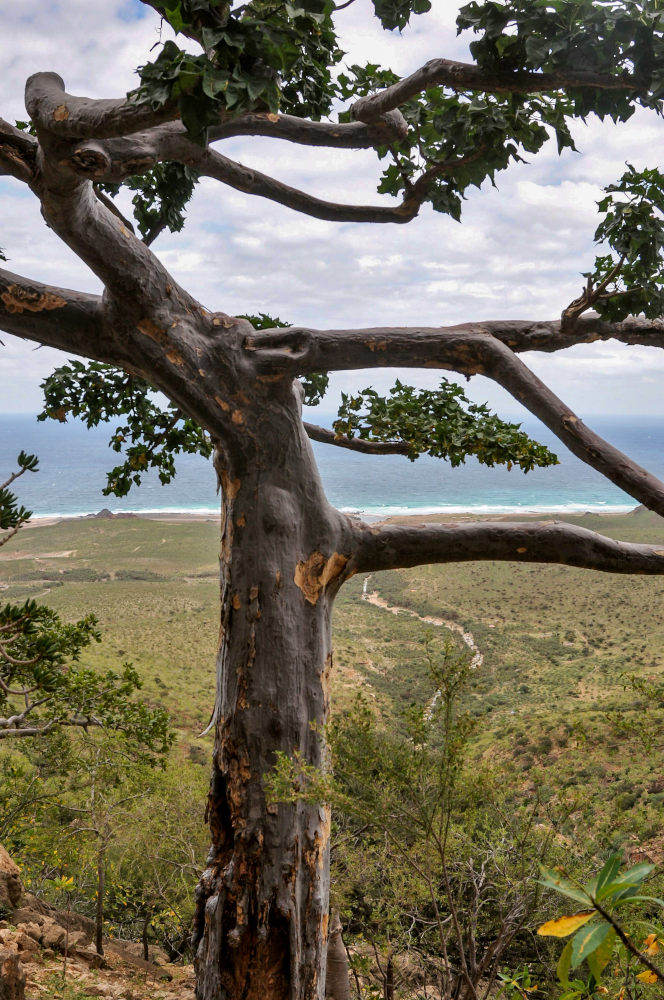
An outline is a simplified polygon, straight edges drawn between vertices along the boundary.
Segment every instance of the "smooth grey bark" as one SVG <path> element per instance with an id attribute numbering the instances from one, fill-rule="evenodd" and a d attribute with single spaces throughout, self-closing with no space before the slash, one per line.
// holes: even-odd
<path id="1" fill-rule="evenodd" d="M 324 1000 L 325 954 L 328 915 L 330 814 L 326 806 L 299 805 L 267 806 L 263 784 L 279 750 L 318 766 L 325 764 L 324 729 L 328 711 L 331 661 L 330 618 L 333 598 L 346 573 L 352 539 L 348 521 L 327 505 L 299 417 L 299 405 L 289 389 L 290 398 L 255 420 L 247 419 L 248 450 L 241 458 L 219 448 L 215 461 L 222 488 L 222 619 L 219 643 L 214 765 L 207 812 L 214 843 L 198 890 L 195 938 L 198 996 L 203 1000 L 240 997 L 250 1000 L 287 997 Z"/>

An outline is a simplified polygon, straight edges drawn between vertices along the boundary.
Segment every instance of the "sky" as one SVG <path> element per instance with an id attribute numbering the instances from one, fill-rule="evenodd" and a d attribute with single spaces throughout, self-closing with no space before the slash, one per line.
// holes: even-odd
<path id="1" fill-rule="evenodd" d="M 594 257 L 592 238 L 598 220 L 596 204 L 604 185 L 620 177 L 627 159 L 638 167 L 653 166 L 652 150 L 661 144 L 663 124 L 652 115 L 638 113 L 622 127 L 590 120 L 574 129 L 579 152 L 558 157 L 554 142 L 528 164 L 518 165 L 498 177 L 497 190 L 486 185 L 467 199 L 461 225 L 426 208 L 406 227 L 325 223 L 205 179 L 197 188 L 182 234 L 162 236 L 153 247 L 177 280 L 209 308 L 232 314 L 266 312 L 292 323 L 324 328 L 375 326 L 441 325 L 501 318 L 554 319 L 581 290 L 583 271 L 591 268 Z M 60 72 L 70 93 L 94 97 L 120 97 L 137 84 L 134 71 L 161 37 L 159 18 L 136 0 L 25 0 L 2 11 L 4 44 L 0 53 L 0 116 L 11 121 L 24 118 L 23 83 L 35 71 Z M 600 413 L 664 414 L 664 396 L 659 388 L 664 370 L 664 352 L 609 343 L 576 347 L 552 356 L 529 353 L 525 360 L 582 418 Z M 373 151 L 310 150 L 274 140 L 247 137 L 216 145 L 223 153 L 324 199 L 379 204 L 376 186 L 381 167 Z M 432 13 L 415 18 L 404 34 L 384 32 L 370 13 L 370 0 L 358 0 L 339 16 L 348 63 L 374 61 L 405 75 L 433 56 L 467 59 L 468 36 L 456 37 L 454 0 L 434 0 Z M 13 271 L 50 284 L 100 293 L 98 279 L 45 227 L 35 198 L 18 182 L 0 177 L 0 241 Z M 0 334 L 0 412 L 37 412 L 41 407 L 40 382 L 65 355 Z M 436 373 L 396 372 L 341 373 L 333 378 L 333 394 L 370 385 L 384 391 L 397 376 L 427 387 L 436 384 Z M 473 398 L 489 402 L 504 414 L 520 414 L 518 403 L 486 379 L 476 378 L 466 390 Z"/>

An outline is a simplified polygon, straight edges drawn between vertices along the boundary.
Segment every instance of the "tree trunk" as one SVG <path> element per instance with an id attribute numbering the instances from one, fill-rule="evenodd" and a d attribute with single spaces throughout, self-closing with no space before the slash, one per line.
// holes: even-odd
<path id="1" fill-rule="evenodd" d="M 151 914 L 147 914 L 144 919 L 143 923 L 142 934 L 143 957 L 146 962 L 149 961 L 149 947 L 148 932 L 151 918 Z"/>
<path id="2" fill-rule="evenodd" d="M 331 663 L 330 624 L 332 603 L 348 560 L 350 531 L 347 520 L 327 504 L 291 392 L 289 404 L 268 414 L 245 432 L 252 448 L 231 457 L 218 451 L 215 462 L 222 489 L 221 561 L 221 624 L 218 656 L 213 769 L 208 805 L 212 844 L 206 870 L 198 887 L 195 936 L 198 1000 L 324 1000 L 328 916 L 330 813 L 325 805 L 266 806 L 263 780 L 275 763 L 275 752 L 299 753 L 306 762 L 319 767 L 325 760 L 323 727 L 328 713 L 328 686 Z"/>
<path id="3" fill-rule="evenodd" d="M 104 907 L 105 879 L 105 845 L 103 841 L 97 855 L 97 892 L 95 922 L 95 941 L 97 954 L 103 957 L 103 929 Z"/>
<path id="4" fill-rule="evenodd" d="M 328 947 L 326 969 L 326 1000 L 350 1000 L 349 966 L 348 957 L 342 936 L 342 927 L 338 912 L 331 917 L 329 928 Z"/>

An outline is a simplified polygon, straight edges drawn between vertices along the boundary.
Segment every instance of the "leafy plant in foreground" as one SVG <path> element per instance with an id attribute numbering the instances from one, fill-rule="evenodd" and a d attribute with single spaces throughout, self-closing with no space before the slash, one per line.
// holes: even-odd
<path id="1" fill-rule="evenodd" d="M 562 868 L 552 869 L 541 867 L 541 884 L 584 906 L 583 910 L 551 920 L 537 928 L 541 936 L 570 937 L 561 955 L 557 969 L 558 977 L 564 990 L 561 1000 L 576 1000 L 608 993 L 608 988 L 601 983 L 606 970 L 622 976 L 618 1000 L 635 1000 L 642 995 L 642 985 L 664 984 L 664 970 L 652 960 L 664 935 L 662 925 L 643 920 L 643 914 L 639 914 L 641 923 L 646 923 L 650 932 L 639 949 L 616 917 L 616 911 L 625 906 L 634 907 L 644 903 L 664 907 L 664 900 L 643 893 L 642 886 L 656 866 L 648 863 L 640 863 L 621 873 L 622 853 L 611 855 L 597 876 L 583 885 L 567 875 Z M 590 974 L 588 981 L 570 978 L 570 974 L 585 962 Z"/>

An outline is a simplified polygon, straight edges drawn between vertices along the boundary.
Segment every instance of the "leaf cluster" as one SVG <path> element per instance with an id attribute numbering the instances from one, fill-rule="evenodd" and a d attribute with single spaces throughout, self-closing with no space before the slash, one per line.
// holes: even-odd
<path id="1" fill-rule="evenodd" d="M 337 434 L 373 441 L 399 441 L 408 447 L 408 459 L 414 461 L 421 453 L 449 460 L 452 466 L 459 466 L 472 454 L 484 465 L 506 464 L 508 469 L 517 464 L 525 473 L 535 467 L 557 464 L 557 457 L 545 447 L 535 442 L 519 429 L 520 425 L 506 422 L 491 413 L 486 404 L 470 403 L 460 386 L 443 379 L 439 390 L 419 390 L 397 381 L 386 399 L 369 387 L 354 395 L 342 393 L 342 401 L 334 427 Z"/>
<path id="2" fill-rule="evenodd" d="M 578 89 L 569 90 L 575 115 L 584 116 L 591 112 L 601 117 L 608 115 L 615 121 L 628 119 L 633 112 L 635 95 L 645 105 L 658 106 L 664 93 L 664 44 L 662 40 L 664 14 L 657 0 L 610 0 L 601 4 L 591 0 L 516 0 L 479 2 L 474 1 L 461 8 L 457 21 L 458 32 L 469 29 L 482 37 L 470 44 L 471 53 L 480 66 L 506 74 L 517 71 L 574 72 L 591 72 L 616 76 L 628 73 L 635 78 L 635 91 Z"/>
<path id="3" fill-rule="evenodd" d="M 92 643 L 102 641 L 96 618 L 92 613 L 73 623 L 66 623 L 51 608 L 28 601 L 22 605 L 6 605 L 0 609 L 0 712 L 14 711 L 14 728 L 36 728 L 48 732 L 59 726 L 99 726 L 129 735 L 141 745 L 145 754 L 151 759 L 167 753 L 173 740 L 168 714 L 162 709 L 153 709 L 133 697 L 143 686 L 134 667 L 126 662 L 120 672 L 110 670 L 102 674 L 77 665 L 82 651 Z"/>
<path id="4" fill-rule="evenodd" d="M 175 102 L 190 137 L 204 146 L 208 127 L 227 117 L 252 112 L 287 113 L 317 120 L 329 114 L 339 91 L 332 72 L 344 56 L 338 44 L 333 15 L 337 6 L 330 0 L 292 0 L 288 2 L 257 0 L 238 4 L 209 0 L 143 0 L 159 12 L 177 34 L 181 33 L 199 42 L 203 52 L 195 56 L 168 39 L 155 60 L 140 67 L 140 86 L 128 96 L 137 101 L 148 101 L 155 109 Z M 385 29 L 402 29 L 407 25 L 412 14 L 421 14 L 431 9 L 431 0 L 373 0 L 374 13 Z"/>
<path id="5" fill-rule="evenodd" d="M 657 953 L 656 948 L 640 953 L 616 920 L 615 911 L 624 906 L 646 903 L 664 907 L 664 901 L 643 893 L 643 884 L 656 867 L 648 863 L 641 863 L 621 872 L 623 860 L 621 852 L 611 855 L 599 873 L 587 883 L 583 885 L 568 877 L 562 869 L 541 868 L 541 884 L 584 906 L 583 911 L 549 921 L 537 929 L 541 936 L 567 937 L 573 935 L 562 952 L 557 969 L 559 979 L 566 992 L 561 1000 L 569 1000 L 594 993 L 618 946 L 627 947 L 633 956 L 648 967 L 634 978 L 651 984 L 664 979 L 664 972 L 660 975 L 648 956 Z M 581 981 L 570 981 L 570 972 L 577 969 L 585 961 L 592 977 L 588 987 Z"/>
<path id="6" fill-rule="evenodd" d="M 198 178 L 192 169 L 178 162 L 166 161 L 139 175 L 131 175 L 123 181 L 123 185 L 135 192 L 132 201 L 136 223 L 145 242 L 150 245 L 159 234 L 166 229 L 172 232 L 180 232 L 184 225 L 186 207 L 191 197 Z M 99 184 L 98 188 L 112 195 L 118 194 L 119 185 Z"/>
<path id="7" fill-rule="evenodd" d="M 156 60 L 139 69 L 141 84 L 130 96 L 137 101 L 148 101 L 155 109 L 173 101 L 177 104 L 181 118 L 192 139 L 205 146 L 207 128 L 228 116 L 257 111 L 284 112 L 317 118 L 330 112 L 334 92 L 330 70 L 341 58 L 331 17 L 331 3 L 274 3 L 267 0 L 255 0 L 226 11 L 214 27 L 197 25 L 195 2 L 169 0 L 159 8 L 176 32 L 184 32 L 197 39 L 204 51 L 199 56 L 186 52 L 170 39 L 164 44 Z"/>
<path id="8" fill-rule="evenodd" d="M 600 292 L 592 302 L 596 310 L 609 321 L 619 321 L 630 315 L 642 313 L 649 318 L 661 317 L 664 310 L 664 174 L 655 168 L 638 170 L 631 164 L 627 164 L 627 169 L 618 182 L 605 188 L 605 196 L 598 203 L 598 209 L 604 215 L 595 233 L 595 241 L 608 247 L 609 253 L 600 255 L 596 258 L 594 270 L 585 275 L 591 286 Z"/>
<path id="9" fill-rule="evenodd" d="M 469 186 L 479 187 L 488 179 L 494 185 L 496 174 L 515 162 L 523 162 L 525 153 L 537 153 L 553 132 L 556 136 L 559 152 L 567 147 L 575 149 L 566 119 L 573 109 L 564 96 L 554 98 L 544 95 L 446 93 L 441 87 L 432 87 L 403 105 L 401 109 L 409 128 L 405 138 L 377 150 L 379 157 L 390 160 L 381 177 L 378 191 L 385 194 L 415 197 L 419 202 L 428 201 L 434 210 L 460 220 L 462 201 Z M 397 82 L 397 76 L 373 63 L 366 66 L 353 65 L 339 77 L 342 97 L 364 96 Z M 346 113 L 341 120 L 349 120 Z"/>
<path id="10" fill-rule="evenodd" d="M 18 471 L 11 476 L 6 482 L 0 485 L 0 532 L 8 533 L 0 536 L 0 547 L 4 544 L 20 527 L 30 519 L 32 512 L 19 504 L 17 498 L 8 488 L 10 484 L 27 471 L 37 471 L 38 465 L 37 457 L 21 451 L 17 459 Z"/>
<path id="11" fill-rule="evenodd" d="M 203 429 L 171 403 L 161 406 L 155 397 L 155 392 L 145 380 L 98 362 L 83 363 L 75 360 L 53 371 L 42 385 L 44 393 L 44 411 L 38 416 L 39 421 L 51 418 L 64 422 L 68 416 L 80 417 L 89 428 L 123 415 L 127 420 L 115 429 L 109 445 L 117 452 L 125 451 L 125 461 L 109 471 L 104 495 L 125 496 L 133 484 L 139 484 L 144 473 L 151 468 L 156 469 L 162 484 L 169 483 L 175 474 L 175 455 L 182 453 L 198 453 L 208 458 L 212 452 L 212 443 Z"/>

